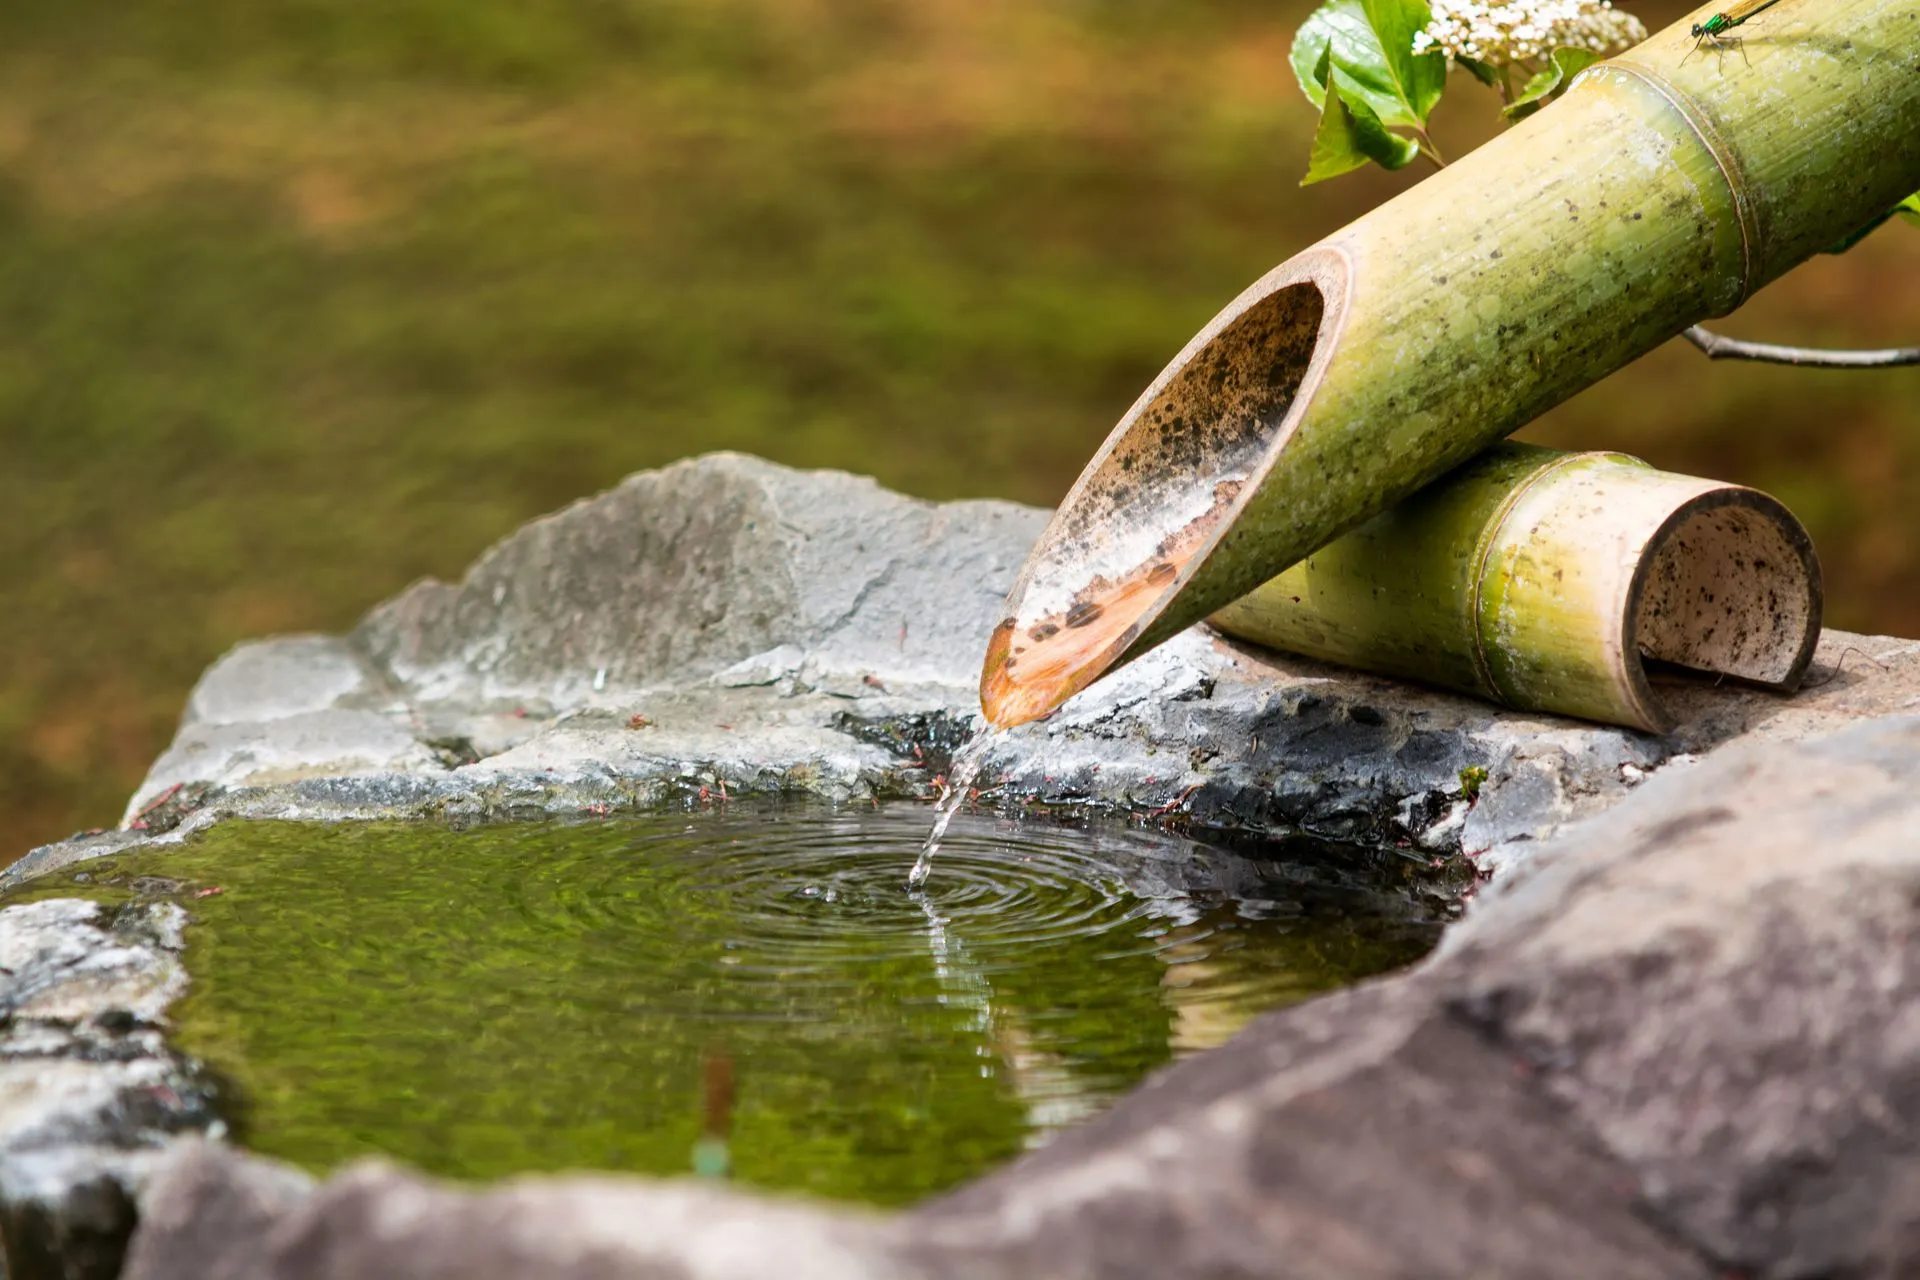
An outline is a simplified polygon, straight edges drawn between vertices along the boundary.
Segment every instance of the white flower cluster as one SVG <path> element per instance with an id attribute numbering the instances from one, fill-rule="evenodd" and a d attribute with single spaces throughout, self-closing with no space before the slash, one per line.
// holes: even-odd
<path id="1" fill-rule="evenodd" d="M 1501 68 L 1520 62 L 1538 62 L 1559 48 L 1586 49 L 1604 58 L 1647 39 L 1647 30 L 1637 17 L 1614 9 L 1608 0 L 1432 0 L 1431 21 L 1415 38 L 1413 51 L 1417 54 L 1441 47 L 1452 59 L 1468 59 Z"/>

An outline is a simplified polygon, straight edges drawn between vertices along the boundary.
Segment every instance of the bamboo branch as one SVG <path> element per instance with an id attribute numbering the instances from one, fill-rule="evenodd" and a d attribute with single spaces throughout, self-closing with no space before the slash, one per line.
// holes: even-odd
<path id="1" fill-rule="evenodd" d="M 1920 365 L 1920 347 L 1861 350 L 1823 349 L 1744 341 L 1714 333 L 1699 325 L 1685 330 L 1682 336 L 1712 360 L 1734 359 L 1785 365 L 1825 368 L 1879 368 Z"/>

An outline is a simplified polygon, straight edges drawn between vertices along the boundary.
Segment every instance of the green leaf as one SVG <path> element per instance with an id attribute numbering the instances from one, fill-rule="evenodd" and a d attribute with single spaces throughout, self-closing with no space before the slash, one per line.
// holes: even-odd
<path id="1" fill-rule="evenodd" d="M 1920 225 L 1920 192 L 1908 197 L 1895 207 L 1894 212 L 1907 221 L 1916 225 Z"/>
<path id="2" fill-rule="evenodd" d="M 1428 0 L 1362 0 L 1369 23 L 1379 41 L 1401 106 L 1409 113 L 1410 119 L 1397 122 L 1422 127 L 1445 90 L 1447 70 L 1446 54 L 1437 47 L 1417 56 L 1412 50 L 1417 35 L 1432 21 Z M 1389 122 L 1387 113 L 1382 113 L 1382 122 Z"/>
<path id="3" fill-rule="evenodd" d="M 1327 81 L 1317 71 L 1327 61 L 1344 76 L 1350 99 L 1364 104 L 1381 124 L 1422 128 L 1445 88 L 1446 54 L 1437 49 L 1416 56 L 1412 51 L 1413 37 L 1431 20 L 1427 0 L 1328 0 L 1298 29 L 1289 60 L 1305 96 L 1325 110 Z"/>
<path id="4" fill-rule="evenodd" d="M 1537 111 L 1565 88 L 1578 73 L 1599 60 L 1598 55 L 1588 50 L 1568 48 L 1554 50 L 1548 65 L 1529 79 L 1518 98 L 1504 109 L 1504 114 L 1511 120 L 1521 119 Z"/>
<path id="5" fill-rule="evenodd" d="M 1401 169 L 1418 155 L 1417 143 L 1389 132 L 1353 82 L 1336 67 L 1329 67 L 1322 95 L 1322 115 L 1312 143 L 1309 168 L 1300 185 L 1310 185 L 1357 169 L 1371 161 L 1389 169 Z"/>
<path id="6" fill-rule="evenodd" d="M 1326 71 L 1330 64 L 1333 30 L 1333 17 L 1331 12 L 1342 0 L 1330 0 L 1327 4 L 1310 15 L 1297 31 L 1289 55 L 1289 62 L 1304 95 L 1318 108 L 1324 109 L 1326 98 Z"/>

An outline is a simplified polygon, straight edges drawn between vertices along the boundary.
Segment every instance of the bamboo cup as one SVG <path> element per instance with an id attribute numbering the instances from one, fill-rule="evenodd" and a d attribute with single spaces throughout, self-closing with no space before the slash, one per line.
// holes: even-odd
<path id="1" fill-rule="evenodd" d="M 1920 18 L 1911 0 L 1786 0 L 1746 34 L 1741 57 L 1693 57 L 1688 25 L 1709 16 L 1705 8 L 1620 57 L 1587 69 L 1562 100 L 1262 277 L 1210 322 L 1144 392 L 1093 458 L 1033 550 L 989 642 L 980 691 L 988 720 L 1004 726 L 1040 717 L 1098 677 L 1236 599 L 1560 402 L 1694 323 L 1730 312 L 1766 282 L 1865 225 L 1920 187 Z"/>
<path id="2" fill-rule="evenodd" d="M 1798 687 L 1820 633 L 1821 583 L 1817 558 L 1805 529 L 1778 500 L 1749 488 L 1658 471 L 1635 459 L 1615 453 L 1566 453 L 1504 443 L 1320 550 L 1209 619 L 1228 634 L 1290 652 L 1457 689 L 1518 709 L 1554 712 L 1656 732 L 1672 725 L 1646 673 L 1648 660 L 1785 691 Z"/>

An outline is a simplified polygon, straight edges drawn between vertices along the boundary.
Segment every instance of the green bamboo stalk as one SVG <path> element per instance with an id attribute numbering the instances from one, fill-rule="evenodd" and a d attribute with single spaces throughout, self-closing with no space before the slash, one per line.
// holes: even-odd
<path id="1" fill-rule="evenodd" d="M 1261 278 L 1208 324 L 1139 398 L 1086 468 L 1032 553 L 990 641 L 981 687 L 989 720 L 1010 725 L 1044 714 L 1116 664 L 1132 659 L 1248 591 L 1595 381 L 1699 321 L 1729 313 L 1760 287 L 1920 190 L 1920 45 L 1912 0 L 1785 1 L 1734 58 L 1687 58 L 1703 9 L 1622 56 L 1584 71 L 1563 99 Z"/>
<path id="2" fill-rule="evenodd" d="M 1504 443 L 1316 552 L 1209 619 L 1220 630 L 1270 647 L 1468 692 L 1519 710 L 1554 712 L 1658 732 L 1672 724 L 1645 671 L 1648 659 L 1789 692 L 1798 685 L 1820 634 L 1820 568 L 1805 529 L 1779 501 L 1748 488 L 1657 471 L 1636 459 L 1613 453 L 1568 453 Z"/>

